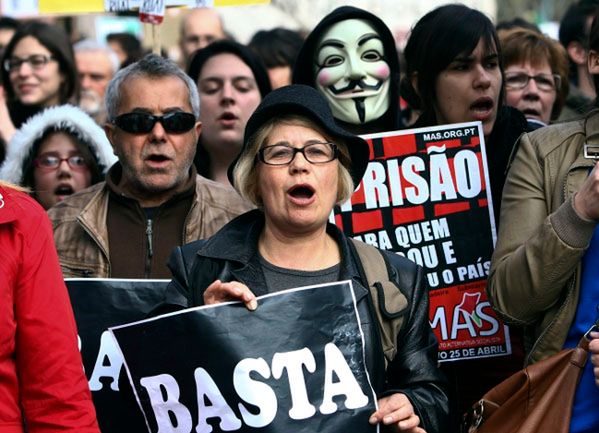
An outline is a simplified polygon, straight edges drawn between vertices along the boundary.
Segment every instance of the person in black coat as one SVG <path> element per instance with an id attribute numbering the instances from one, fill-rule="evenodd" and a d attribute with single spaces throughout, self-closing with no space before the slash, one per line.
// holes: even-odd
<path id="1" fill-rule="evenodd" d="M 381 423 L 395 431 L 417 433 L 445 431 L 448 415 L 448 404 L 443 377 L 437 366 L 437 343 L 428 322 L 428 292 L 421 268 L 403 257 L 383 251 L 392 282 L 405 302 L 399 313 L 404 320 L 394 340 L 396 352 L 384 352 L 380 330 L 366 281 L 360 275 L 361 262 L 348 237 L 327 221 L 334 205 L 347 200 L 360 181 L 368 164 L 369 148 L 364 140 L 347 132 L 336 125 L 326 101 L 318 91 L 305 85 L 291 85 L 276 90 L 267 95 L 247 123 L 242 152 L 229 171 L 231 181 L 239 193 L 259 207 L 230 222 L 208 240 L 195 242 L 176 249 L 168 263 L 174 277 L 168 290 L 174 295 L 166 299 L 184 299 L 187 306 L 212 304 L 241 299 L 250 310 L 261 311 L 256 296 L 291 288 L 350 279 L 355 287 L 359 314 L 365 337 L 366 365 L 378 399 L 378 410 L 369 417 L 371 424 Z"/>

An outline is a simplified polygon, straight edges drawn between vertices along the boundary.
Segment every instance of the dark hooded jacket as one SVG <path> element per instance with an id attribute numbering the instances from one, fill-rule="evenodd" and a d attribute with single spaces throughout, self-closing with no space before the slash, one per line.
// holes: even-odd
<path id="1" fill-rule="evenodd" d="M 294 84 L 303 84 L 315 87 L 315 74 L 313 68 L 314 60 L 318 42 L 326 30 L 334 24 L 341 21 L 352 19 L 358 19 L 365 20 L 375 28 L 380 36 L 384 47 L 385 57 L 391 71 L 389 88 L 390 96 L 390 107 L 381 117 L 376 120 L 358 125 L 349 123 L 336 119 L 337 124 L 342 127 L 356 134 L 365 134 L 397 130 L 402 128 L 399 103 L 400 66 L 395 43 L 392 33 L 382 20 L 371 13 L 361 9 L 349 6 L 343 6 L 336 9 L 322 19 L 307 37 L 295 63 L 292 80 Z"/>

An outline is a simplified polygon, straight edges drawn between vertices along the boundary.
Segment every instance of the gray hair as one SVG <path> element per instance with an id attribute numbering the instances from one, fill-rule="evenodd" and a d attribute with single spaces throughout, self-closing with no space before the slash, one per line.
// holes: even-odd
<path id="1" fill-rule="evenodd" d="M 72 45 L 75 53 L 84 52 L 101 52 L 105 54 L 109 59 L 112 69 L 112 73 L 116 74 L 120 67 L 120 62 L 118 57 L 114 50 L 107 45 L 103 45 L 91 39 L 84 39 Z"/>
<path id="2" fill-rule="evenodd" d="M 183 81 L 187 87 L 189 92 L 189 103 L 196 118 L 199 119 L 200 109 L 199 95 L 196 84 L 183 70 L 172 61 L 155 54 L 148 54 L 138 61 L 118 71 L 108 85 L 105 97 L 106 103 L 107 118 L 110 122 L 117 116 L 122 94 L 120 90 L 124 82 L 133 77 L 158 78 L 171 77 L 177 77 Z"/>

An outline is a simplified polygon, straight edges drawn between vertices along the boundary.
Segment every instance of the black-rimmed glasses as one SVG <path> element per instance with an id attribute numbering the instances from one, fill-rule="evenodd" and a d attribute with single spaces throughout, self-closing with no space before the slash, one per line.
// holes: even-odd
<path id="1" fill-rule="evenodd" d="M 337 158 L 338 154 L 338 149 L 335 144 L 328 142 L 309 143 L 302 148 L 296 148 L 288 145 L 280 144 L 262 147 L 259 152 L 259 159 L 264 163 L 270 165 L 286 165 L 291 163 L 297 153 L 301 153 L 307 161 L 314 164 L 325 163 L 329 162 Z"/>
<path id="2" fill-rule="evenodd" d="M 154 127 L 156 122 L 160 122 L 162 126 L 167 133 L 172 133 L 176 134 L 188 132 L 195 126 L 196 120 L 195 115 L 191 113 L 175 111 L 161 116 L 156 116 L 148 113 L 138 112 L 125 113 L 113 118 L 112 123 L 124 131 L 129 133 L 136 134 L 149 133 Z"/>
<path id="3" fill-rule="evenodd" d="M 36 54 L 24 58 L 12 57 L 8 59 L 4 60 L 3 65 L 4 69 L 8 72 L 14 71 L 20 69 L 21 65 L 27 62 L 32 68 L 37 70 L 42 68 L 51 61 L 55 58 L 52 56 L 40 54 Z"/>

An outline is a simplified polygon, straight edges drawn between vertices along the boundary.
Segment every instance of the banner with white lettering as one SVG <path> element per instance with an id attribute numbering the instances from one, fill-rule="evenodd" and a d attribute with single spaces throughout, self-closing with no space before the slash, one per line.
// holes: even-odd
<path id="1" fill-rule="evenodd" d="M 114 326 L 145 319 L 152 310 L 163 301 L 165 288 L 170 280 L 72 279 L 65 279 L 69 293 L 77 325 L 80 342 L 80 348 L 86 374 L 96 410 L 101 433 L 139 433 L 147 431 L 143 417 L 136 403 L 125 373 L 122 356 L 108 328 Z M 121 389 L 121 385 L 125 385 L 125 389 Z"/>
<path id="2" fill-rule="evenodd" d="M 370 146 L 370 162 L 362 182 L 349 201 L 335 211 L 334 222 L 348 235 L 384 250 L 389 250 L 405 256 L 424 267 L 430 290 L 430 321 L 439 342 L 439 361 L 448 361 L 505 355 L 511 353 L 509 330 L 497 317 L 486 298 L 485 287 L 496 236 L 482 126 L 480 122 L 473 122 L 377 134 L 365 136 Z"/>
<path id="3" fill-rule="evenodd" d="M 378 427 L 368 424 L 369 417 L 376 409 L 376 398 L 365 367 L 364 354 L 364 339 L 358 317 L 354 292 L 350 281 L 288 290 L 259 297 L 257 311 L 249 311 L 239 302 L 199 307 L 130 324 L 111 328 L 122 352 L 129 377 L 150 432 L 182 433 L 220 431 L 236 432 L 307 433 L 350 432 L 355 433 L 378 432 Z"/>

